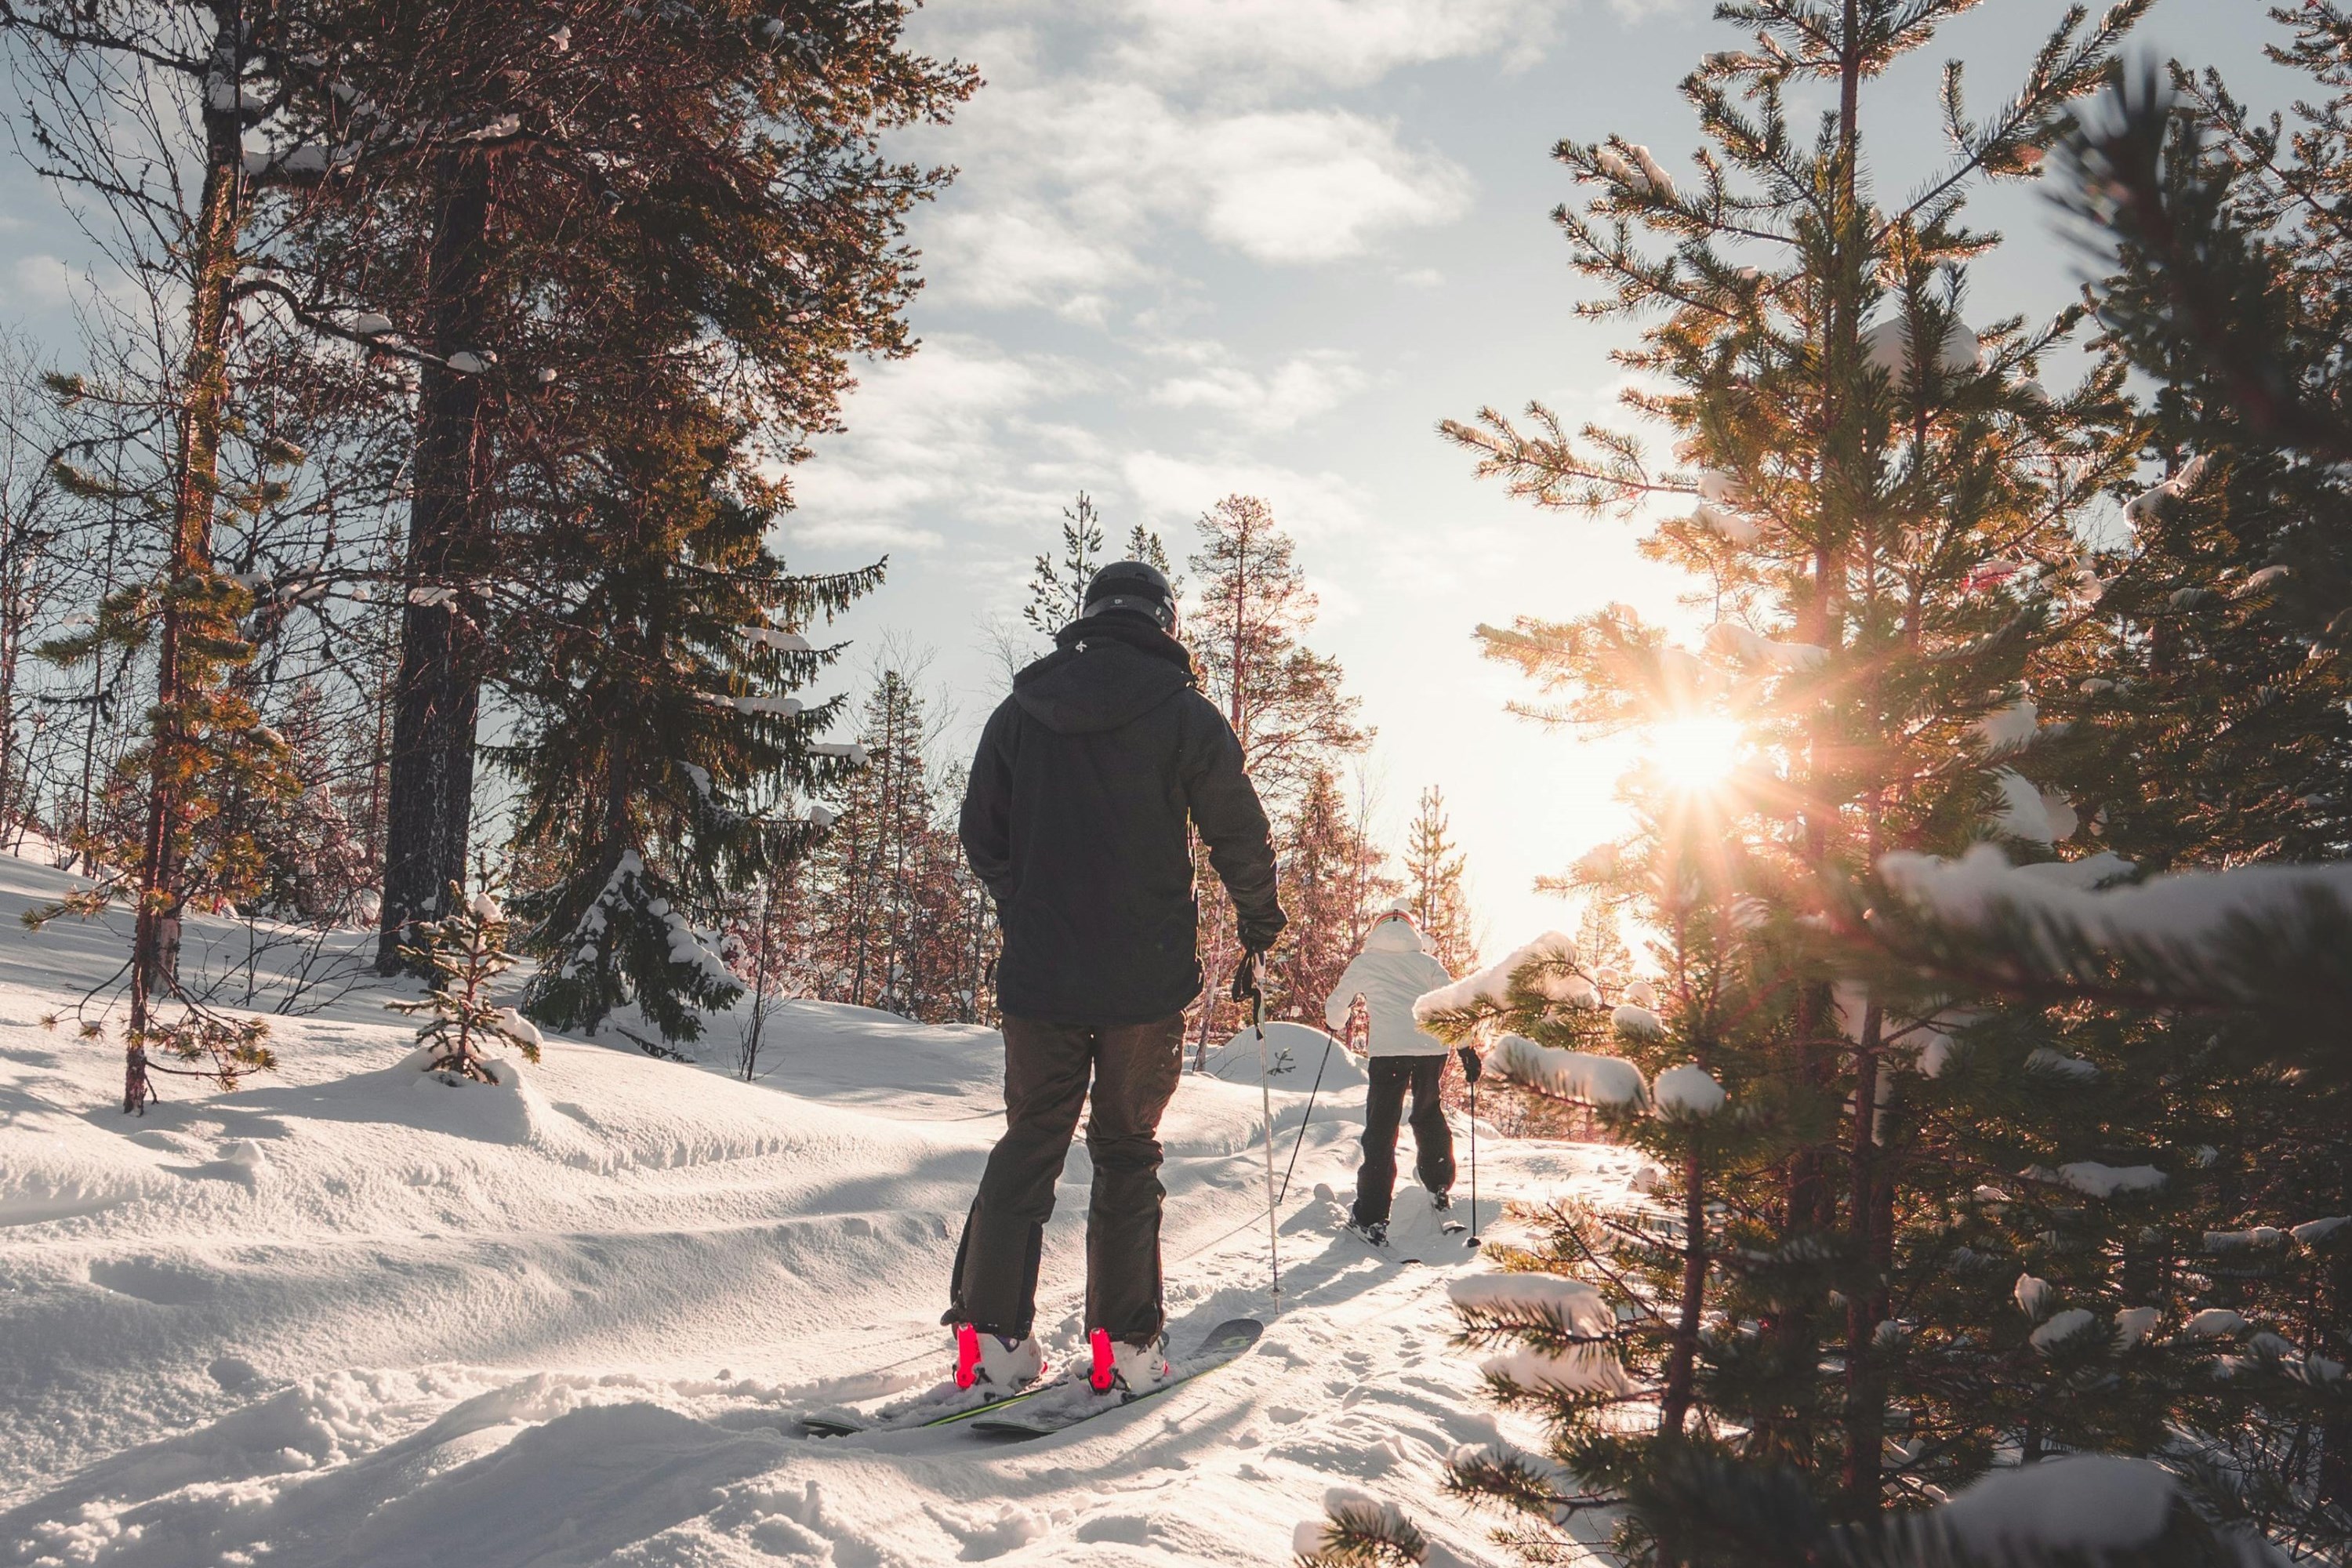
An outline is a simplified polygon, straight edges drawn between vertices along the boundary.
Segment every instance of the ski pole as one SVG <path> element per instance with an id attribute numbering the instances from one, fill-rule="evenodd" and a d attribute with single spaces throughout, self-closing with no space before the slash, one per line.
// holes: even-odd
<path id="1" fill-rule="evenodd" d="M 1311 1116 L 1319 1083 L 1328 1065 L 1329 1051 L 1335 1038 L 1326 1030 L 1326 1044 L 1314 1082 L 1310 1089 L 1310 1096 L 1294 1145 L 1293 1154 L 1286 1167 L 1277 1201 L 1286 1197 L 1287 1187 L 1301 1151 L 1307 1122 Z"/>
<path id="2" fill-rule="evenodd" d="M 1265 1188 L 1267 1203 L 1272 1306 L 1270 1315 L 1279 1312 L 1279 1264 L 1277 1211 L 1274 1171 L 1274 1135 L 1266 1043 L 1263 1026 L 1264 997 L 1255 973 L 1255 954 L 1245 951 L 1242 963 L 1234 973 L 1234 998 L 1249 1002 L 1260 1058 Z"/>
<path id="3" fill-rule="evenodd" d="M 1475 1249 L 1479 1246 L 1477 1203 L 1476 1160 L 1477 1141 L 1476 1079 L 1473 1078 L 1468 1084 L 1470 1109 L 1470 1172 L 1471 1206 L 1469 1233 L 1465 1246 Z"/>

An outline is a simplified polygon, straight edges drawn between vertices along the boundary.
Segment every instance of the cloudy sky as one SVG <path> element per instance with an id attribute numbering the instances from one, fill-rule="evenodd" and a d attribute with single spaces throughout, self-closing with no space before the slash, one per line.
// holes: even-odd
<path id="1" fill-rule="evenodd" d="M 1625 329 L 1575 319 L 1579 286 L 1547 215 L 1572 188 L 1547 154 L 1554 141 L 1621 132 L 1683 169 L 1696 136 L 1674 84 L 1703 52 L 1743 42 L 1696 0 L 932 0 L 915 30 L 923 47 L 976 63 L 988 83 L 951 128 L 908 139 L 908 153 L 960 167 L 954 189 L 916 219 L 929 284 L 914 310 L 920 353 L 871 372 L 800 479 L 789 553 L 812 569 L 890 556 L 890 583 L 848 626 L 862 641 L 932 650 L 928 676 L 953 717 L 946 744 L 961 750 L 1003 687 L 984 628 L 1017 612 L 1031 557 L 1052 545 L 1060 509 L 1085 489 L 1118 536 L 1137 521 L 1160 531 L 1181 558 L 1200 511 L 1234 490 L 1263 496 L 1294 533 L 1323 607 L 1312 642 L 1341 658 L 1379 739 L 1364 767 L 1397 826 L 1424 784 L 1444 787 L 1496 944 L 1565 918 L 1528 885 L 1613 830 L 1622 749 L 1536 730 L 1503 712 L 1516 683 L 1475 657 L 1471 628 L 1523 613 L 1561 617 L 1616 598 L 1674 618 L 1675 584 L 1634 557 L 1627 525 L 1540 514 L 1472 479 L 1469 461 L 1433 435 L 1436 420 L 1540 399 L 1577 418 L 1608 414 L 1619 380 L 1607 356 Z M 1917 63 L 1870 92 L 1864 110 L 1880 184 L 1903 189 L 1938 160 L 1931 94 L 1941 58 L 1965 59 L 1979 104 L 2001 98 L 2062 6 L 2058 0 L 1988 0 Z M 1977 210 L 2012 243 L 1977 270 L 1971 315 L 2048 314 L 2071 298 L 2079 268 L 2031 189 L 2001 193 Z M 0 178 L 0 320 L 55 323 L 79 253 L 51 199 L 14 169 Z M 2282 100 L 2281 75 L 2261 62 L 2257 0 L 2160 0 L 2142 47 L 2223 68 L 2258 103 Z"/>

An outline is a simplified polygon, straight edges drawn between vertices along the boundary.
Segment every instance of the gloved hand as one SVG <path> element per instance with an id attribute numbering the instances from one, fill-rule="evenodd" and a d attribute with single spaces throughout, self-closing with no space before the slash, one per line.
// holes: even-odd
<path id="1" fill-rule="evenodd" d="M 1457 1049 L 1456 1056 L 1460 1062 L 1467 1083 L 1475 1084 L 1483 1075 L 1483 1064 L 1475 1048 L 1466 1046 Z"/>
<path id="2" fill-rule="evenodd" d="M 1254 957 L 1262 957 L 1271 951 L 1284 928 L 1285 921 L 1278 917 L 1270 921 L 1244 921 L 1240 923 L 1238 934 L 1245 952 Z"/>
<path id="3" fill-rule="evenodd" d="M 1241 959 L 1234 970 L 1229 994 L 1232 1000 L 1238 1002 L 1252 1000 L 1259 995 L 1257 967 L 1262 950 L 1245 946 Z"/>

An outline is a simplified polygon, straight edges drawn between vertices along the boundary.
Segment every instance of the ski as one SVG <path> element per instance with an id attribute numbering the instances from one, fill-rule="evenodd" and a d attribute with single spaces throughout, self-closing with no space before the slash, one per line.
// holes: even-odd
<path id="1" fill-rule="evenodd" d="M 1230 1363 L 1256 1344 L 1264 1327 L 1257 1320 L 1234 1319 L 1217 1325 L 1188 1361 L 1187 1368 L 1145 1392 L 1116 1397 L 1097 1394 L 1081 1383 L 1077 1398 L 1066 1402 L 1047 1402 L 1013 1414 L 1000 1414 L 993 1408 L 970 1421 L 967 1429 L 978 1435 L 1003 1438 L 1032 1438 L 1052 1435 L 1087 1420 L 1146 1401 Z"/>
<path id="2" fill-rule="evenodd" d="M 1423 1261 L 1419 1256 L 1400 1250 L 1401 1244 L 1391 1238 L 1376 1242 L 1356 1225 L 1349 1223 L 1341 1226 L 1342 1232 L 1359 1240 L 1375 1258 L 1400 1266 L 1416 1264 Z"/>
<path id="3" fill-rule="evenodd" d="M 915 1430 L 957 1424 L 1069 1385 L 1073 1378 L 1068 1375 L 1041 1378 L 1024 1389 L 999 1397 L 988 1398 L 919 1419 L 908 1419 L 905 1415 L 862 1418 L 839 1411 L 806 1414 L 797 1418 L 803 1434 L 814 1437 L 837 1437 L 872 1432 Z"/>

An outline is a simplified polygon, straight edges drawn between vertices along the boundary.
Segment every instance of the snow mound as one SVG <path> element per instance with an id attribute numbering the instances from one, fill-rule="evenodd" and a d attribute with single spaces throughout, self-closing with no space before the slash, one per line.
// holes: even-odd
<path id="1" fill-rule="evenodd" d="M 937 1321 L 972 1190 L 1003 1123 L 1002 1038 L 981 1026 L 930 1027 L 866 1009 L 794 1002 L 769 1016 L 753 1082 L 735 1076 L 747 1009 L 721 1015 L 685 1064 L 551 1033 L 537 1066 L 501 1057 L 499 1083 L 447 1082 L 413 1068 L 414 1028 L 386 1016 L 378 988 L 270 1025 L 281 1068 L 228 1094 L 173 1078 L 143 1119 L 119 1113 L 120 1051 L 36 1025 L 121 964 L 121 933 L 93 922 L 25 931 L 13 917 L 78 885 L 55 871 L 0 857 L 0 1561 L 163 1568 L 216 1563 L 488 1568 L 561 1563 L 919 1564 L 997 1558 L 1089 1567 L 1181 1563 L 1221 1568 L 1282 1561 L 1296 1521 L 1335 1485 L 1412 1497 L 1403 1468 L 1496 1436 L 1485 1383 L 1446 1343 L 1455 1320 L 1444 1285 L 1475 1260 L 1407 1180 L 1394 1233 L 1420 1240 L 1423 1267 L 1390 1268 L 1336 1230 L 1316 1191 L 1350 1183 L 1360 1156 L 1360 1065 L 1336 1048 L 1311 1117 L 1304 1101 L 1324 1037 L 1300 1028 L 1275 1109 L 1278 1159 L 1297 1163 L 1278 1218 L 1285 1310 L 1269 1310 L 1263 1110 L 1252 1040 L 1243 1082 L 1188 1075 L 1161 1122 L 1168 1309 L 1180 1352 L 1227 1317 L 1267 1322 L 1246 1365 L 1173 1394 L 1162 1417 L 1005 1457 L 959 1435 L 824 1443 L 801 1436 L 800 1415 L 843 1405 L 867 1410 L 942 1382 L 950 1350 Z M 1647 1162 L 1605 1145 L 1480 1139 L 1481 1221 L 1509 1236 L 1497 1197 L 1623 1203 Z M 1057 1363 L 1082 1355 L 1088 1148 L 1070 1152 L 1042 1238 L 1038 1331 Z M 1448 1509 L 1420 1521 L 1434 1562 L 1489 1562 L 1484 1520 Z M 189 952 L 219 968 L 245 931 L 201 917 L 187 922 Z"/>
<path id="2" fill-rule="evenodd" d="M 1305 1094 L 1316 1084 L 1319 1071 L 1322 1090 L 1363 1087 L 1369 1082 L 1365 1058 L 1349 1050 L 1324 1030 L 1292 1021 L 1269 1021 L 1265 1026 L 1265 1077 L 1275 1089 Z M 1226 1083 L 1257 1085 L 1260 1076 L 1260 1051 L 1255 1031 L 1244 1028 L 1208 1053 L 1202 1071 Z"/>

